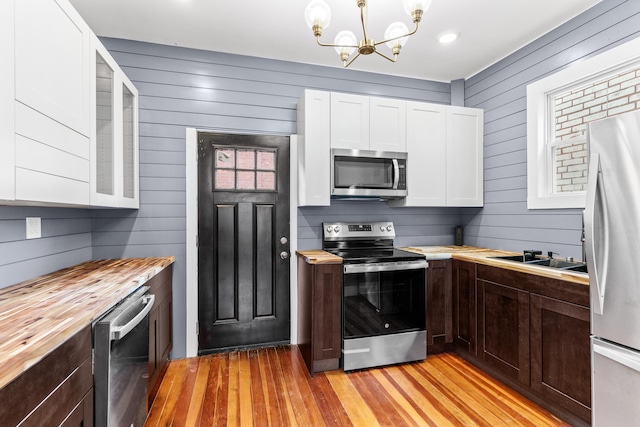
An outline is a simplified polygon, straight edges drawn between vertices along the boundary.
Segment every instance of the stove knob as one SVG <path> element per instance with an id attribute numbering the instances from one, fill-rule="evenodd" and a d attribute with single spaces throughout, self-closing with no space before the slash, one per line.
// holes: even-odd
<path id="1" fill-rule="evenodd" d="M 335 232 L 338 233 L 340 232 L 341 228 L 340 226 L 335 226 L 334 229 Z"/>
<path id="2" fill-rule="evenodd" d="M 380 231 L 383 232 L 385 231 L 385 227 L 384 226 L 380 226 Z"/>
<path id="3" fill-rule="evenodd" d="M 331 233 L 333 230 L 332 226 L 327 226 L 326 231 L 328 232 L 326 233 Z"/>
<path id="4" fill-rule="evenodd" d="M 389 224 L 386 228 L 387 231 L 391 232 L 392 230 L 392 226 L 390 225 Z"/>

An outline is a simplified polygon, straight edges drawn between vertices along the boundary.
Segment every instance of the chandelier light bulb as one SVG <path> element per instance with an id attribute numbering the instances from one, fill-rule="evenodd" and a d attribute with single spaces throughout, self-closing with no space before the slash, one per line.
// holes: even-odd
<path id="1" fill-rule="evenodd" d="M 413 12 L 420 9 L 423 13 L 427 11 L 431 5 L 432 0 L 403 0 L 404 9 L 407 14 L 412 15 L 412 11 Z"/>
<path id="2" fill-rule="evenodd" d="M 331 17 L 331 11 L 328 5 L 325 1 L 321 0 L 312 0 L 307 6 L 305 10 L 305 20 L 307 25 L 312 29 L 316 26 L 320 26 L 322 30 L 323 29 L 328 27 L 330 23 Z"/>
<path id="3" fill-rule="evenodd" d="M 341 54 L 347 52 L 349 57 L 357 48 L 358 44 L 357 38 L 354 33 L 347 30 L 343 30 L 337 34 L 334 41 L 335 47 L 336 52 L 341 55 Z"/>
<path id="4" fill-rule="evenodd" d="M 393 39 L 399 37 L 408 33 L 409 31 L 407 26 L 403 23 L 398 21 L 391 24 L 389 26 L 386 30 L 384 36 L 385 40 L 389 39 Z M 401 47 L 405 45 L 409 37 L 402 37 L 395 40 L 391 40 L 386 43 L 387 46 L 392 49 L 395 47 Z"/>

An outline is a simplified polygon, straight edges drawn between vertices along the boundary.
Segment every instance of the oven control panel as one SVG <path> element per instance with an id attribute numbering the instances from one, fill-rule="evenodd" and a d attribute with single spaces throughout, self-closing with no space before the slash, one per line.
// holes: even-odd
<path id="1" fill-rule="evenodd" d="M 395 238 L 395 230 L 392 221 L 386 221 L 384 222 L 358 223 L 323 223 L 323 240 L 329 240 L 344 239 L 348 240 L 351 238 Z"/>

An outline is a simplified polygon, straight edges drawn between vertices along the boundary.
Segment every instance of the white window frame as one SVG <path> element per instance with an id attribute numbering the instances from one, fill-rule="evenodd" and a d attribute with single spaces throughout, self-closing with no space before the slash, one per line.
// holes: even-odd
<path id="1" fill-rule="evenodd" d="M 553 189 L 553 176 L 550 172 L 552 167 L 547 142 L 552 135 L 551 131 L 555 125 L 555 118 L 549 106 L 549 97 L 575 86 L 627 67 L 632 63 L 640 61 L 640 37 L 588 59 L 576 62 L 567 68 L 533 83 L 527 86 L 527 155 L 528 209 L 548 209 L 585 208 L 586 192 L 555 193 Z"/>

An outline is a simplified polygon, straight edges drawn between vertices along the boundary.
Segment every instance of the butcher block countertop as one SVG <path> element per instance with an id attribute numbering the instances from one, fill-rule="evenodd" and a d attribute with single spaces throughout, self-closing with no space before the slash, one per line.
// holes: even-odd
<path id="1" fill-rule="evenodd" d="M 450 258 L 498 267 L 521 272 L 531 274 L 562 280 L 585 285 L 589 284 L 588 274 L 583 273 L 573 272 L 552 268 L 530 265 L 518 262 L 490 258 L 492 257 L 511 255 L 521 255 L 522 253 L 467 246 L 421 246 L 419 247 L 408 247 L 400 248 L 408 251 L 423 254 L 429 259 L 445 259 Z"/>
<path id="2" fill-rule="evenodd" d="M 174 262 L 174 257 L 157 257 L 90 261 L 26 281 L 0 290 L 0 388 L 2 388 L 83 328 L 90 324 L 154 276 Z"/>
<path id="3" fill-rule="evenodd" d="M 342 258 L 338 256 L 322 250 L 302 250 L 300 251 L 296 251 L 296 253 L 299 257 L 303 257 L 307 263 L 312 264 L 342 264 Z"/>
<path id="4" fill-rule="evenodd" d="M 589 285 L 588 275 L 584 273 L 573 272 L 551 268 L 529 265 L 517 262 L 495 259 L 490 257 L 522 254 L 514 252 L 469 246 L 427 246 L 401 247 L 401 249 L 416 253 L 423 254 L 428 260 L 447 259 L 455 259 L 488 265 L 546 277 L 563 280 L 585 285 Z M 297 252 L 298 256 L 305 258 L 305 261 L 311 264 L 322 264 L 341 263 L 341 258 L 337 256 L 321 250 L 306 250 Z"/>

